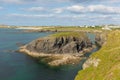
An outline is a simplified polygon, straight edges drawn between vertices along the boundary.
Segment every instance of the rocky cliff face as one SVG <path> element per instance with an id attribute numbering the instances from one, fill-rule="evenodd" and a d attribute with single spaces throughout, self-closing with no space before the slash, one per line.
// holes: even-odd
<path id="1" fill-rule="evenodd" d="M 100 46 L 102 46 L 106 41 L 106 33 L 98 33 L 97 35 L 96 33 L 95 42 Z"/>
<path id="2" fill-rule="evenodd" d="M 27 44 L 26 47 L 28 50 L 34 51 L 40 53 L 49 53 L 47 54 L 54 53 L 58 53 L 62 54 L 69 53 L 79 53 L 81 51 L 85 48 L 92 47 L 92 43 L 90 41 L 87 37 L 83 38 L 78 38 L 80 37 L 76 38 L 78 37 L 61 37 L 57 38 L 57 37 L 55 38 L 47 37 L 45 38 L 40 38 L 31 42 L 32 43 Z"/>
<path id="3" fill-rule="evenodd" d="M 84 57 L 83 54 L 84 53 L 88 52 L 92 50 L 93 45 L 89 39 L 88 38 L 86 34 L 82 34 L 74 32 L 75 33 L 63 33 L 62 31 L 62 33 L 52 36 L 50 36 L 42 38 L 37 39 L 24 46 L 22 46 L 19 50 L 19 51 L 27 54 L 38 59 L 40 59 L 38 60 L 44 62 L 50 66 L 58 66 L 68 64 L 72 64 L 79 63 L 80 60 Z"/>

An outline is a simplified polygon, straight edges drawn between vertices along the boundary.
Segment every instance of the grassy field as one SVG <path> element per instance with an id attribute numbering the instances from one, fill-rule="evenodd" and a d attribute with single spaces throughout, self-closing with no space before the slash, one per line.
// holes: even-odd
<path id="1" fill-rule="evenodd" d="M 106 42 L 99 51 L 94 53 L 89 57 L 94 58 L 100 59 L 99 65 L 97 67 L 93 67 L 93 65 L 92 65 L 88 68 L 87 68 L 84 70 L 79 71 L 79 72 L 76 77 L 75 80 L 120 80 L 120 31 L 116 30 L 118 31 L 113 31 L 109 32 L 107 36 L 107 40 Z"/>
<path id="2" fill-rule="evenodd" d="M 50 35 L 52 36 L 50 37 L 79 37 L 77 38 L 81 37 L 85 37 L 86 36 L 85 33 L 79 32 L 59 32 L 55 34 Z"/>
<path id="3" fill-rule="evenodd" d="M 77 31 L 84 30 L 88 31 L 88 30 L 92 31 L 97 30 L 103 30 L 99 27 L 94 28 L 90 27 L 87 28 L 83 27 L 54 27 L 50 28 L 49 26 L 49 28 L 45 28 L 42 30 L 48 30 L 53 31 L 57 30 L 55 31 Z"/>

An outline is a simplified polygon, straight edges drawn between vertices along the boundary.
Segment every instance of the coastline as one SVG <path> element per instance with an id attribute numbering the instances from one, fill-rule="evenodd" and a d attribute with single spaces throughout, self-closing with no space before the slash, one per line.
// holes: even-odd
<path id="1" fill-rule="evenodd" d="M 47 64 L 49 66 L 54 66 L 55 67 L 65 65 L 70 65 L 68 64 L 72 65 L 79 64 L 79 62 L 85 58 L 87 58 L 83 55 L 86 54 L 88 54 L 86 53 L 90 51 L 95 48 L 91 48 L 91 50 L 89 49 L 84 49 L 83 53 L 84 52 L 83 54 L 76 54 L 78 53 L 74 54 L 67 53 L 65 54 L 49 54 L 41 53 L 33 52 L 27 49 L 26 50 L 26 46 L 22 46 L 21 48 L 20 46 L 20 50 L 19 48 L 18 52 L 27 54 L 28 55 L 38 60 L 43 63 Z"/>

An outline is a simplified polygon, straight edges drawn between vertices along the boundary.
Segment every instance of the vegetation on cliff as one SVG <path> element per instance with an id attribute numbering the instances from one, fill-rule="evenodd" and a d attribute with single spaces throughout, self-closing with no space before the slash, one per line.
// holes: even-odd
<path id="1" fill-rule="evenodd" d="M 120 80 L 120 75 L 119 77 L 120 73 L 120 31 L 112 31 L 107 34 L 107 39 L 105 43 L 99 51 L 92 54 L 85 64 L 87 65 L 86 69 L 84 65 L 83 68 L 84 70 L 79 71 L 78 75 L 76 76 L 75 80 Z M 87 64 L 88 62 L 92 64 Z M 97 66 L 96 64 L 97 62 Z"/>
<path id="2" fill-rule="evenodd" d="M 85 33 L 81 32 L 61 32 L 54 34 L 49 37 L 58 37 L 56 38 L 61 37 L 75 37 L 82 38 L 83 36 L 83 38 L 87 37 Z"/>

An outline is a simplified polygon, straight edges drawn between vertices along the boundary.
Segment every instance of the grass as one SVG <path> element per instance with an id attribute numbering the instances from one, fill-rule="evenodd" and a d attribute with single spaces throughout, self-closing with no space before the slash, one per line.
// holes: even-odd
<path id="1" fill-rule="evenodd" d="M 112 31 L 108 33 L 107 38 L 106 44 L 103 45 L 101 49 L 97 52 L 92 54 L 90 57 L 95 58 L 97 58 L 101 60 L 98 66 L 99 67 L 95 67 L 91 66 L 88 68 L 87 68 L 84 70 L 79 71 L 78 75 L 76 76 L 75 80 L 120 80 L 120 31 Z"/>
<path id="2" fill-rule="evenodd" d="M 92 31 L 97 30 L 101 31 L 102 30 L 101 27 L 92 28 L 88 27 L 89 28 L 81 27 L 77 27 L 75 26 L 71 27 L 67 26 L 69 27 L 60 27 L 48 28 L 44 28 L 44 30 L 46 30 L 50 31 L 48 30 L 53 31 L 82 31 L 80 30 L 88 31 Z"/>
<path id="3" fill-rule="evenodd" d="M 86 36 L 85 33 L 79 32 L 61 32 L 51 35 L 53 37 L 79 37 L 77 38 L 81 37 L 85 37 Z"/>

